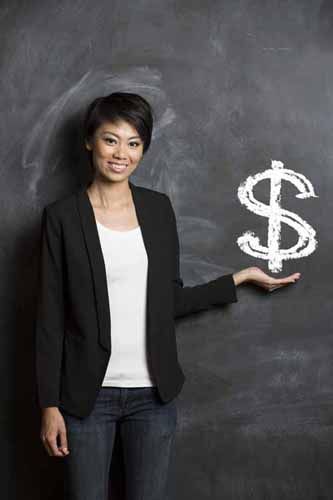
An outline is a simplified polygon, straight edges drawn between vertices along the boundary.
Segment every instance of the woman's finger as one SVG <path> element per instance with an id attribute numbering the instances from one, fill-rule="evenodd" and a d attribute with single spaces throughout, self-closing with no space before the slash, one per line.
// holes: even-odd
<path id="1" fill-rule="evenodd" d="M 64 455 L 66 455 L 69 453 L 67 439 L 67 435 L 66 428 L 60 430 L 60 446 L 59 448 Z"/>
<path id="2" fill-rule="evenodd" d="M 297 279 L 292 277 L 280 278 L 274 278 L 270 277 L 269 283 L 275 285 L 273 284 L 277 284 L 294 283 L 296 280 L 297 282 Z"/>
<path id="3" fill-rule="evenodd" d="M 47 439 L 48 446 L 51 448 L 52 456 L 63 456 L 62 452 L 58 450 L 57 440 L 56 435 L 53 435 Z"/>

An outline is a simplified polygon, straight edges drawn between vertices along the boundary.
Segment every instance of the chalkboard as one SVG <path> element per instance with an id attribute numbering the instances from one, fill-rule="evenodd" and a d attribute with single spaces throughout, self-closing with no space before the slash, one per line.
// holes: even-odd
<path id="1" fill-rule="evenodd" d="M 333 397 L 331 276 L 333 248 L 332 92 L 333 4 L 327 0 L 262 1 L 174 1 L 102 2 L 1 1 L 0 23 L 2 64 L 1 95 L 2 234 L 1 243 L 2 396 L 7 405 L 2 418 L 4 434 L 2 450 L 5 498 L 61 499 L 62 462 L 46 455 L 39 439 L 39 411 L 34 405 L 34 316 L 41 214 L 44 205 L 71 192 L 87 180 L 88 171 L 79 128 L 85 107 L 93 98 L 119 90 L 139 93 L 152 104 L 157 118 L 151 147 L 131 181 L 169 194 L 176 211 L 181 248 L 181 271 L 185 285 L 194 285 L 254 265 L 277 277 L 299 272 L 303 275 L 297 283 L 269 294 L 249 284 L 238 287 L 238 302 L 177 320 L 177 338 L 180 361 L 187 379 L 178 401 L 178 430 L 171 474 L 170 499 L 283 500 L 333 499 L 332 450 Z M 299 197 L 301 187 L 282 175 L 275 198 L 275 206 L 289 213 L 289 220 L 304 221 L 312 228 L 312 252 L 281 260 L 280 271 L 269 267 L 269 260 L 246 252 L 239 239 L 249 231 L 267 251 L 271 212 L 267 212 L 273 189 L 271 173 L 259 180 L 256 176 L 276 166 L 293 172 L 309 196 Z M 299 243 L 299 232 L 280 218 L 270 228 L 280 230 L 275 256 Z M 113 457 L 112 498 L 123 498 L 117 476 L 122 469 L 119 441 Z M 243 202 L 251 195 L 264 210 L 259 215 Z M 241 186 L 248 186 L 248 197 L 242 197 Z"/>

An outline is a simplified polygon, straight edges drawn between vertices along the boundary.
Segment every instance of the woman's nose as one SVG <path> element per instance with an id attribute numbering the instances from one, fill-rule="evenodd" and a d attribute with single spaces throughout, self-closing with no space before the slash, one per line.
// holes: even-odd
<path id="1" fill-rule="evenodd" d="M 114 153 L 116 156 L 117 157 L 122 159 L 126 159 L 127 155 L 126 152 L 126 147 L 124 146 L 118 146 Z"/>

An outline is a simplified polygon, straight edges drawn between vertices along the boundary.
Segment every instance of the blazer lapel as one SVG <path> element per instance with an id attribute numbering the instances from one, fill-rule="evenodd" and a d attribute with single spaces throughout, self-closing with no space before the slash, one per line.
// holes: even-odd
<path id="1" fill-rule="evenodd" d="M 106 270 L 95 217 L 92 205 L 86 191 L 87 186 L 80 188 L 77 194 L 77 204 L 87 250 L 91 267 L 92 277 L 95 294 L 96 308 L 98 320 L 99 334 L 99 342 L 107 351 L 111 352 L 111 327 L 109 301 L 107 283 Z M 147 299 L 148 301 L 147 307 L 149 312 L 149 298 L 151 294 L 152 282 L 151 278 L 152 274 L 152 253 L 153 237 L 154 233 L 152 215 L 145 200 L 145 191 L 138 186 L 129 181 L 129 186 L 131 190 L 136 213 L 141 230 L 148 259 Z"/>

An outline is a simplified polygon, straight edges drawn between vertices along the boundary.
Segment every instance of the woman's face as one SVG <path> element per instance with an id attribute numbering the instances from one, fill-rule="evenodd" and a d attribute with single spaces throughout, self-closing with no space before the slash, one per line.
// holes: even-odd
<path id="1" fill-rule="evenodd" d="M 95 177 L 107 179 L 114 181 L 122 181 L 130 176 L 138 165 L 143 155 L 143 142 L 139 136 L 137 130 L 131 126 L 128 122 L 122 120 L 115 123 L 111 122 L 105 122 L 96 130 L 92 141 L 86 142 L 86 148 L 92 152 L 92 159 L 95 170 Z"/>

